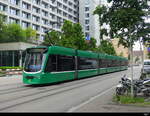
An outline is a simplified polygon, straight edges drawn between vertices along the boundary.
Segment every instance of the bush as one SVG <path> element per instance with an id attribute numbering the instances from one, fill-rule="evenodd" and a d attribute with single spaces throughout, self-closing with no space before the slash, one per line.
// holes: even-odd
<path id="1" fill-rule="evenodd" d="M 1 67 L 0 68 L 0 69 L 4 70 L 9 69 L 18 69 L 22 70 L 22 67 L 13 67 L 3 66 Z"/>

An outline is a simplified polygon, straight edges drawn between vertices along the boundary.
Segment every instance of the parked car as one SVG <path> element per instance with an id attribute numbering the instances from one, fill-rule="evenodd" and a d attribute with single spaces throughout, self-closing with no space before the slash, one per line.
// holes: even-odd
<path id="1" fill-rule="evenodd" d="M 141 76 L 142 80 L 144 78 L 150 78 L 150 60 L 144 60 L 144 66 L 141 70 Z"/>

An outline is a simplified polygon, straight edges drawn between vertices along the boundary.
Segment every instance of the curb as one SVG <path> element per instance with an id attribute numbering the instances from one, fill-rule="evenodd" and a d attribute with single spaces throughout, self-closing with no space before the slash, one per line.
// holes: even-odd
<path id="1" fill-rule="evenodd" d="M 12 72 L 7 72 L 6 75 L 22 75 L 22 71 L 14 71 Z"/>
<path id="2" fill-rule="evenodd" d="M 5 74 L 1 75 L 0 76 L 1 77 L 5 77 L 7 75 Z"/>

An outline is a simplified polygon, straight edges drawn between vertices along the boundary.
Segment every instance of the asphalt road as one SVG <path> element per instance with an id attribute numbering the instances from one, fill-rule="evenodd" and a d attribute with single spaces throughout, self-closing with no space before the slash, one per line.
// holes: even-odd
<path id="1" fill-rule="evenodd" d="M 82 107 L 86 106 L 94 100 L 103 96 L 101 100 L 102 102 L 107 101 L 107 96 L 103 97 L 107 93 L 113 93 L 116 86 L 121 77 L 125 74 L 128 76 L 130 75 L 130 70 L 125 70 L 127 71 L 124 71 L 102 75 L 90 78 L 79 80 L 68 82 L 53 85 L 39 86 L 34 86 L 26 85 L 22 83 L 22 77 L 15 76 L 13 77 L 0 77 L 0 112 L 75 112 L 82 111 Z M 135 78 L 139 78 L 140 72 L 140 67 L 136 67 L 135 66 L 134 71 Z M 92 109 L 88 108 L 85 110 L 92 111 Z M 107 112 L 107 110 L 104 111 Z"/>

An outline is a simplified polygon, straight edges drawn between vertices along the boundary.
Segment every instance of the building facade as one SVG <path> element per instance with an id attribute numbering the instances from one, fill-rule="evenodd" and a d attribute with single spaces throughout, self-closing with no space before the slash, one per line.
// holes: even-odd
<path id="1" fill-rule="evenodd" d="M 83 30 L 84 33 L 87 38 L 87 36 L 92 37 L 94 37 L 97 41 L 97 45 L 101 44 L 100 43 L 99 36 L 100 38 L 100 32 L 99 19 L 98 15 L 93 15 L 93 13 L 95 9 L 98 5 L 105 5 L 107 4 L 106 0 L 79 0 L 79 22 L 81 23 Z"/>
<path id="2" fill-rule="evenodd" d="M 124 48 L 124 47 L 125 46 L 121 45 L 118 46 L 119 39 L 115 38 L 116 39 L 112 39 L 111 41 L 113 45 L 118 56 L 122 56 L 128 58 L 129 54 L 129 49 L 128 48 Z"/>
<path id="3" fill-rule="evenodd" d="M 37 35 L 39 39 L 40 38 L 39 42 L 43 41 L 45 33 L 45 31 L 51 29 L 59 31 L 61 31 L 61 26 L 64 20 L 69 20 L 73 22 L 74 23 L 79 22 L 79 1 L 77 0 L 0 0 L 0 10 L 6 17 L 6 22 L 9 23 L 15 23 L 19 24 L 24 28 L 31 27 L 35 30 L 37 30 L 38 35 Z"/>
<path id="4" fill-rule="evenodd" d="M 22 67 L 24 60 L 25 56 L 26 52 L 25 54 L 25 49 L 30 47 L 34 47 L 37 45 L 28 43 L 20 42 L 13 42 L 11 43 L 1 43 L 0 46 L 0 67 L 3 66 L 18 67 L 18 66 Z"/>

